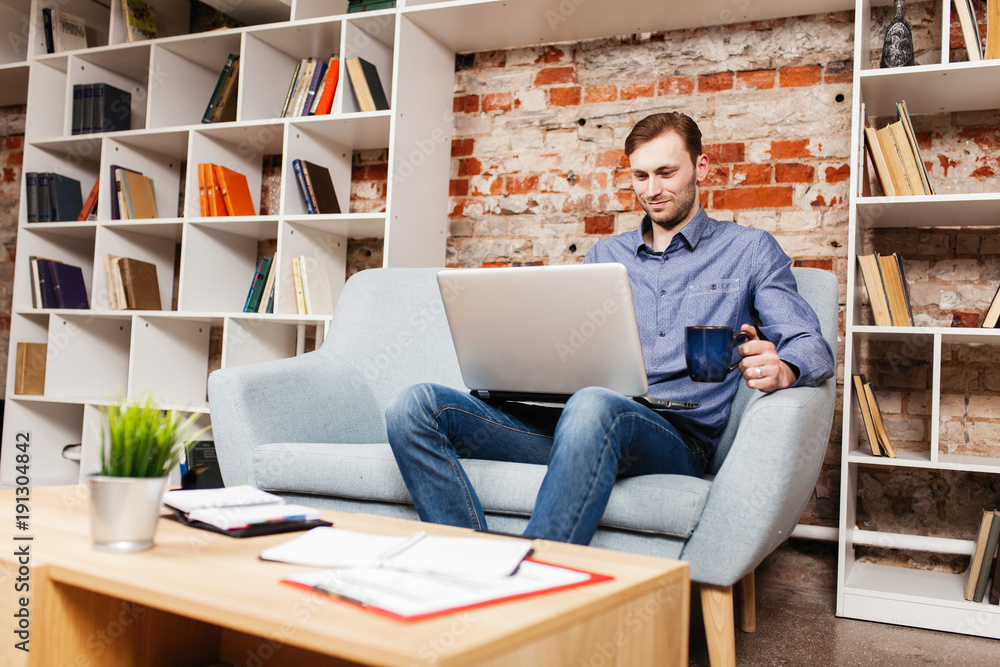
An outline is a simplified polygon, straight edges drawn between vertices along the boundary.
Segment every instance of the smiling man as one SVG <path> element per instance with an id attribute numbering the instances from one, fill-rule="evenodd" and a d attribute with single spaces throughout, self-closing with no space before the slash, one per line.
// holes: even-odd
<path id="1" fill-rule="evenodd" d="M 701 402 L 697 409 L 661 413 L 605 388 L 591 387 L 575 393 L 562 408 L 479 399 L 464 391 L 428 383 L 405 389 L 386 410 L 388 440 L 419 515 L 425 521 L 483 529 L 488 527 L 478 498 L 461 464 L 461 457 L 543 464 L 549 466 L 524 534 L 586 545 L 592 539 L 618 477 L 646 474 L 703 475 L 730 413 L 730 404 L 742 376 L 750 387 L 768 392 L 794 385 L 817 385 L 834 374 L 833 355 L 821 333 L 816 315 L 798 294 L 787 256 L 768 233 L 709 218 L 699 203 L 699 186 L 709 174 L 709 159 L 702 153 L 701 132 L 692 119 L 677 112 L 649 115 L 634 127 L 624 145 L 630 162 L 633 190 L 647 214 L 638 229 L 601 240 L 586 254 L 585 262 L 620 262 L 628 269 L 650 394 L 659 398 Z M 692 325 L 728 326 L 749 332 L 751 340 L 740 346 L 739 371 L 720 383 L 694 383 L 687 375 L 684 348 L 684 327 Z"/>

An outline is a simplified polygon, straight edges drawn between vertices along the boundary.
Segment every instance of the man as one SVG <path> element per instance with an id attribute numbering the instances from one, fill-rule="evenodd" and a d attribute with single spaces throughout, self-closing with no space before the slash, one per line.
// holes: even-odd
<path id="1" fill-rule="evenodd" d="M 730 413 L 730 403 L 742 377 L 750 387 L 768 393 L 796 385 L 816 386 L 834 374 L 833 354 L 820 332 L 816 315 L 797 292 L 788 257 L 768 233 L 710 219 L 699 204 L 699 186 L 709 174 L 709 159 L 702 153 L 701 132 L 693 120 L 680 113 L 652 114 L 635 125 L 625 143 L 635 193 L 646 214 L 639 229 L 601 240 L 586 254 L 585 262 L 621 262 L 628 270 L 651 395 L 702 403 L 696 410 L 657 412 L 610 390 L 593 387 L 576 392 L 562 408 L 481 400 L 463 391 L 430 384 L 417 385 L 402 392 L 386 410 L 388 439 L 420 517 L 426 521 L 483 529 L 487 527 L 479 500 L 459 462 L 464 457 L 548 465 L 525 535 L 581 544 L 590 542 L 618 477 L 648 474 L 703 475 Z M 739 371 L 720 383 L 692 383 L 686 372 L 683 329 L 690 325 L 732 326 L 748 333 L 751 340 L 739 346 Z"/>

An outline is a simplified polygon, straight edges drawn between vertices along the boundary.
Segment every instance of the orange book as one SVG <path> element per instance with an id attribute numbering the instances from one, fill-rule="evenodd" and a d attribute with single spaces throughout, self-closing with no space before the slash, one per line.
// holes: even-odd
<path id="1" fill-rule="evenodd" d="M 331 58 L 329 62 L 326 76 L 320 98 L 316 105 L 314 115 L 325 115 L 330 113 L 339 78 L 339 58 Z"/>
<path id="2" fill-rule="evenodd" d="M 221 189 L 221 194 L 225 204 L 225 209 L 229 215 L 248 216 L 256 215 L 246 176 L 240 173 L 220 165 L 214 165 L 216 179 Z"/>
<path id="3" fill-rule="evenodd" d="M 215 165 L 208 163 L 205 168 L 206 174 L 206 185 L 208 201 L 208 216 L 223 216 L 227 215 L 227 211 L 220 186 L 216 174 Z"/>
<path id="4" fill-rule="evenodd" d="M 95 182 L 85 202 L 77 219 L 79 221 L 85 221 L 96 210 L 100 179 L 99 176 Z"/>
<path id="5" fill-rule="evenodd" d="M 199 194 L 200 208 L 200 215 L 204 217 L 208 216 L 209 210 L 208 188 L 206 175 L 207 169 L 207 163 L 198 163 Z"/>

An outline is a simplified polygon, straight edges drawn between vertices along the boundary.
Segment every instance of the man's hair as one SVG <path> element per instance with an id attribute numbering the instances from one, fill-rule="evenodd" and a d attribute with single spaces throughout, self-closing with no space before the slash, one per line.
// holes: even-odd
<path id="1" fill-rule="evenodd" d="M 684 143 L 686 149 L 695 165 L 702 152 L 702 134 L 697 124 L 687 115 L 677 112 L 665 112 L 651 115 L 644 118 L 635 125 L 626 139 L 625 144 L 625 153 L 628 157 L 638 148 L 670 131 L 676 132 Z"/>

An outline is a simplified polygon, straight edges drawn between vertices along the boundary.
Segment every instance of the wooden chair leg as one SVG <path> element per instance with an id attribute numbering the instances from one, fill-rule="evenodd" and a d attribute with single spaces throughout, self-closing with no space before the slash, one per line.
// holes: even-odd
<path id="1" fill-rule="evenodd" d="M 737 624 L 740 630 L 747 633 L 754 633 L 756 628 L 755 613 L 755 584 L 754 571 L 751 571 L 736 584 L 737 616 Z"/>
<path id="2" fill-rule="evenodd" d="M 700 592 L 707 645 L 711 667 L 736 667 L 733 592 L 733 586 L 722 587 L 700 584 Z"/>

